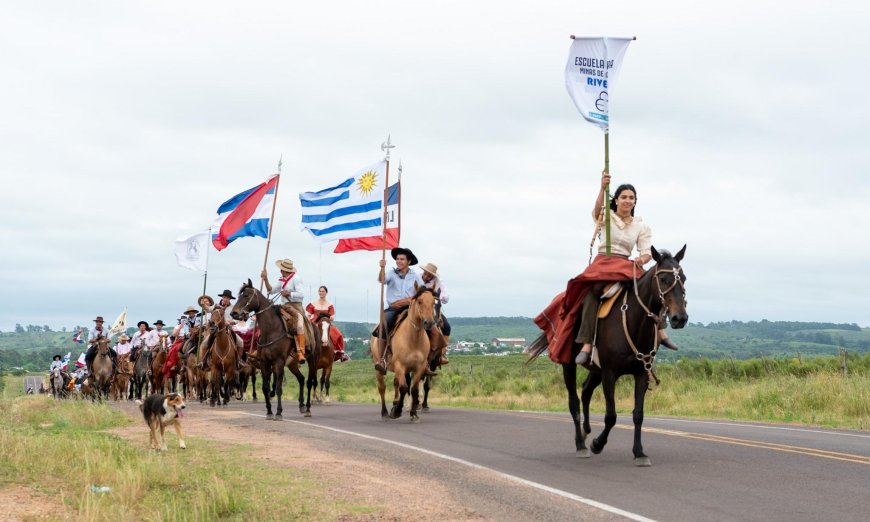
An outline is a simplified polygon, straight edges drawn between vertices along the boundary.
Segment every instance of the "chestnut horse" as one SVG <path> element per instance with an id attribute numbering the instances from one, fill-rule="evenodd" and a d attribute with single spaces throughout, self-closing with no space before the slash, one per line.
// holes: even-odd
<path id="1" fill-rule="evenodd" d="M 316 386 L 314 391 L 315 401 L 319 403 L 330 403 L 330 379 L 335 358 L 335 349 L 329 335 L 331 324 L 329 315 L 325 313 L 320 313 L 314 322 L 315 329 L 321 336 L 321 348 L 320 357 L 317 363 L 318 370 L 322 370 L 319 385 L 319 394 Z"/>
<path id="2" fill-rule="evenodd" d="M 210 334 L 213 338 L 212 343 L 210 375 L 210 406 L 214 407 L 216 403 L 222 403 L 225 407 L 229 402 L 231 391 L 237 378 L 236 371 L 236 359 L 237 355 L 234 335 L 228 329 L 223 316 L 224 310 L 216 307 L 211 314 L 211 320 L 214 325 L 213 330 Z"/>
<path id="3" fill-rule="evenodd" d="M 387 362 L 387 370 L 394 372 L 394 396 L 393 407 L 388 414 L 385 403 L 385 375 L 375 370 L 382 407 L 381 416 L 395 419 L 401 417 L 405 396 L 410 392 L 412 399 L 410 414 L 411 422 L 419 422 L 417 412 L 419 405 L 419 384 L 427 368 L 430 349 L 428 333 L 436 324 L 436 304 L 439 293 L 425 287 L 417 287 L 415 282 L 416 295 L 411 299 L 406 318 L 399 320 L 390 335 L 390 350 L 392 355 Z M 377 363 L 379 359 L 378 339 L 372 336 L 370 346 L 373 361 Z"/>
<path id="4" fill-rule="evenodd" d="M 118 401 L 128 399 L 128 389 L 131 379 L 133 366 L 129 359 L 129 354 L 125 354 L 117 356 L 117 367 L 112 386 L 112 390 L 113 400 Z"/>
<path id="5" fill-rule="evenodd" d="M 633 411 L 634 433 L 633 451 L 635 466 L 651 466 L 651 461 L 642 449 L 641 432 L 644 415 L 644 402 L 651 376 L 655 378 L 653 365 L 658 348 L 658 325 L 666 318 L 675 329 L 683 328 L 688 322 L 684 284 L 686 277 L 680 265 L 686 250 L 685 246 L 674 256 L 664 250 L 651 249 L 656 265 L 633 282 L 628 282 L 620 299 L 621 307 L 615 306 L 607 317 L 598 320 L 596 342 L 601 368 L 586 363 L 589 372 L 582 385 L 582 429 L 576 381 L 576 365 L 573 361 L 580 348 L 575 342 L 570 363 L 562 364 L 564 381 L 568 392 L 569 408 L 574 424 L 576 453 L 579 458 L 587 458 L 591 456 L 585 444 L 586 436 L 590 434 L 589 405 L 594 389 L 602 383 L 606 407 L 603 432 L 591 442 L 591 452 L 598 455 L 603 449 L 617 418 L 614 397 L 615 382 L 623 375 L 633 375 L 635 382 L 634 392 L 635 406 Z M 529 346 L 530 357 L 526 364 L 531 363 L 548 348 L 546 337 L 542 335 Z"/>
<path id="6" fill-rule="evenodd" d="M 316 384 L 317 362 L 320 356 L 320 340 L 318 336 L 306 335 L 306 362 L 308 363 L 307 400 L 303 404 L 302 376 L 295 361 L 288 361 L 294 332 L 289 330 L 281 314 L 280 309 L 253 286 L 249 278 L 239 291 L 239 296 L 230 315 L 237 320 L 245 320 L 250 313 L 255 313 L 260 331 L 260 336 L 257 346 L 257 356 L 262 374 L 262 390 L 266 406 L 268 420 L 278 420 L 282 418 L 282 393 L 285 365 L 290 367 L 297 366 L 297 378 L 300 383 L 299 403 L 301 412 L 307 417 L 311 416 L 310 406 L 311 390 Z M 271 400 L 276 395 L 277 407 L 273 416 Z M 304 322 L 310 327 L 310 322 L 305 317 Z"/>
<path id="7" fill-rule="evenodd" d="M 167 358 L 169 346 L 168 336 L 159 336 L 158 344 L 151 349 L 152 356 L 151 365 L 151 376 L 150 385 L 152 394 L 157 393 L 164 394 L 165 376 L 162 370 Z"/>

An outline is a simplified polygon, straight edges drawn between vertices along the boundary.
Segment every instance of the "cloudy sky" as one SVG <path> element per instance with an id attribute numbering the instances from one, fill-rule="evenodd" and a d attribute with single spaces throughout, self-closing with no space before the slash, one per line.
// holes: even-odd
<path id="1" fill-rule="evenodd" d="M 685 265 L 691 321 L 750 320 L 822 320 L 870 325 L 868 178 L 868 6 L 863 2 L 737 1 L 711 7 L 691 2 L 498 2 L 494 1 L 370 2 L 113 2 L 6 2 L 0 24 L 0 139 L 0 242 L 0 331 L 18 324 L 89 325 L 98 313 L 112 319 L 126 306 L 132 320 L 173 320 L 202 290 L 202 275 L 176 266 L 172 241 L 207 227 L 223 200 L 268 178 L 283 154 L 284 164 L 268 264 L 274 281 L 276 258 L 293 258 L 306 284 L 329 286 L 340 320 L 376 320 L 379 297 L 376 253 L 331 254 L 334 244 L 320 245 L 299 229 L 298 192 L 326 188 L 383 157 L 379 145 L 392 134 L 394 163 L 403 162 L 403 242 L 425 262 L 436 263 L 453 298 L 445 311 L 452 316 L 535 315 L 587 262 L 592 208 L 603 163 L 603 134 L 580 118 L 564 88 L 564 71 L 571 35 L 638 36 L 627 52 L 617 86 L 611 90 L 611 170 L 615 183 L 632 182 L 638 189 L 638 213 L 652 226 L 655 246 L 674 251 L 688 243 Z M 210 257 L 207 291 L 213 295 L 257 276 L 263 264 L 266 240 L 246 237 Z"/>

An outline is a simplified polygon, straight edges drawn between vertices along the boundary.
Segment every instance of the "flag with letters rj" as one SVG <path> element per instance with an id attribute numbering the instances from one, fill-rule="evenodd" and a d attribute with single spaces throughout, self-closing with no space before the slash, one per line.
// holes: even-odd
<path id="1" fill-rule="evenodd" d="M 384 234 L 379 233 L 376 235 L 355 237 L 355 238 L 340 239 L 333 251 L 335 253 L 344 253 L 352 251 L 376 251 L 384 248 L 391 249 L 399 246 L 399 239 L 400 225 L 399 221 L 400 203 L 400 181 L 389 187 L 387 191 L 387 219 Z M 385 237 L 386 243 L 383 242 Z"/>
<path id="2" fill-rule="evenodd" d="M 574 37 L 570 50 L 565 72 L 566 87 L 571 98 L 585 120 L 596 125 L 606 132 L 609 130 L 609 99 L 621 67 L 623 58 L 628 46 L 634 38 L 596 37 Z"/>
<path id="3" fill-rule="evenodd" d="M 381 161 L 365 168 L 334 186 L 315 192 L 304 192 L 299 194 L 302 211 L 302 229 L 308 231 L 316 241 L 325 242 L 343 239 L 383 235 L 383 201 L 386 171 L 386 161 Z"/>

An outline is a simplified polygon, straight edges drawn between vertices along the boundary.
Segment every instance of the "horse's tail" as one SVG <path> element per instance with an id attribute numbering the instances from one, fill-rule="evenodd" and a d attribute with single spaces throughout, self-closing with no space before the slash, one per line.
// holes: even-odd
<path id="1" fill-rule="evenodd" d="M 534 362 L 538 357 L 546 351 L 548 347 L 548 343 L 546 335 L 543 333 L 532 342 L 526 350 L 526 352 L 529 356 L 524 365 L 527 366 Z"/>

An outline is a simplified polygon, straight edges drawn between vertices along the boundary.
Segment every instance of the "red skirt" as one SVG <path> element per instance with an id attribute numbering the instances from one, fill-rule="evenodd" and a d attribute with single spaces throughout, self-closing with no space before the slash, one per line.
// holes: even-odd
<path id="1" fill-rule="evenodd" d="M 598 255 L 582 273 L 569 281 L 566 290 L 557 295 L 551 302 L 533 321 L 545 333 L 548 343 L 548 352 L 550 359 L 559 364 L 571 363 L 571 356 L 575 326 L 580 317 L 583 301 L 592 283 L 630 280 L 633 276 L 633 262 L 620 257 Z M 644 273 L 643 269 L 639 267 L 636 271 L 637 278 Z"/>
<path id="2" fill-rule="evenodd" d="M 162 369 L 162 373 L 169 379 L 174 373 L 175 368 L 180 361 L 179 352 L 183 344 L 184 340 L 181 336 L 178 336 L 167 354 L 167 358 Z"/>

